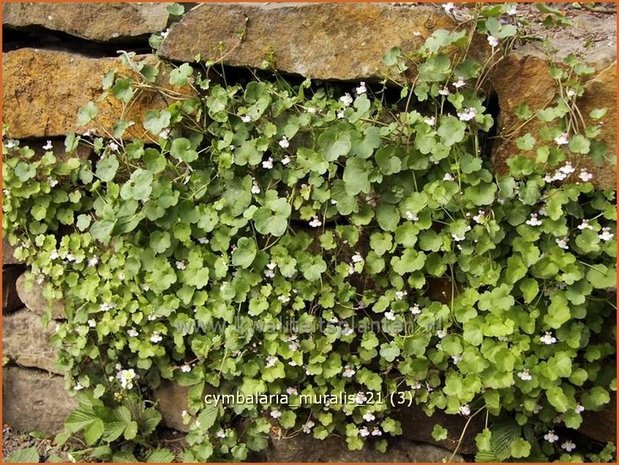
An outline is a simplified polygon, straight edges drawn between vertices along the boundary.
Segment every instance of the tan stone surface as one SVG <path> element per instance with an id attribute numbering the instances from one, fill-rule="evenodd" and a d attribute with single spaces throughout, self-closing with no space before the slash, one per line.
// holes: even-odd
<path id="1" fill-rule="evenodd" d="M 70 397 L 65 390 L 65 382 L 63 377 L 46 373 L 41 371 L 17 367 L 3 367 L 3 422 L 15 429 L 22 432 L 42 432 L 48 434 L 54 434 L 62 431 L 65 420 L 73 408 L 77 406 L 75 399 Z"/>
<path id="2" fill-rule="evenodd" d="M 396 438 L 390 441 L 390 445 L 385 454 L 377 451 L 370 445 L 359 451 L 349 451 L 345 441 L 342 437 L 330 437 L 324 440 L 315 439 L 309 435 L 301 433 L 291 438 L 279 438 L 271 435 L 271 446 L 265 453 L 267 462 L 278 462 L 282 463 L 295 462 L 359 462 L 436 463 L 447 462 L 450 458 L 452 462 L 464 462 L 463 458 L 456 454 L 451 458 L 452 452 L 433 445 L 415 443 L 402 438 Z"/>
<path id="3" fill-rule="evenodd" d="M 38 315 L 44 314 L 51 305 L 52 311 L 52 318 L 57 319 L 65 319 L 64 308 L 62 301 L 50 301 L 43 296 L 43 289 L 42 285 L 32 284 L 32 286 L 28 284 L 26 274 L 22 274 L 17 280 L 16 286 L 19 297 L 26 307 L 31 311 Z"/>
<path id="4" fill-rule="evenodd" d="M 3 316 L 3 356 L 9 358 L 11 362 L 24 367 L 36 368 L 59 374 L 63 374 L 61 370 L 56 367 L 56 354 L 50 343 L 50 339 L 53 333 L 54 321 L 44 329 L 40 316 L 24 308 L 12 314 Z"/>
<path id="5" fill-rule="evenodd" d="M 53 3 L 11 2 L 4 5 L 3 20 L 3 25 L 15 28 L 23 28 L 35 26 L 62 32 L 85 39 L 96 41 L 116 41 L 143 36 L 152 33 L 164 30 L 167 24 L 168 16 L 165 3 L 98 3 L 94 2 L 74 3 Z"/>
<path id="6" fill-rule="evenodd" d="M 524 125 L 515 115 L 515 111 L 518 106 L 526 103 L 533 113 L 550 105 L 559 93 L 558 85 L 549 74 L 548 59 L 546 53 L 539 44 L 528 44 L 510 54 L 496 67 L 490 80 L 499 100 L 500 114 L 498 138 L 494 145 L 493 158 L 496 169 L 500 172 L 507 172 L 506 161 L 509 157 L 521 152 L 515 145 L 515 139 L 530 131 L 534 136 L 546 124 L 535 119 Z M 548 35 L 549 51 L 557 60 L 561 60 L 571 53 L 581 56 L 583 60 L 595 68 L 596 73 L 586 81 L 585 94 L 576 102 L 587 124 L 592 123 L 588 115 L 593 108 L 608 108 L 608 112 L 604 120 L 603 129 L 599 139 L 607 145 L 609 155 L 613 155 L 616 150 L 616 59 L 615 41 L 616 37 L 615 15 L 605 15 L 601 18 L 582 12 L 574 21 L 574 26 L 562 29 Z M 601 166 L 594 165 L 586 155 L 576 160 L 580 167 L 588 167 L 594 175 L 594 181 L 599 187 L 611 188 L 615 187 L 615 167 L 608 163 Z"/>
<path id="7" fill-rule="evenodd" d="M 174 60 L 193 61 L 197 54 L 204 60 L 222 60 L 224 64 L 261 68 L 266 57 L 273 57 L 277 70 L 318 79 L 355 80 L 379 76 L 388 71 L 382 63 L 383 55 L 396 45 L 407 51 L 417 49 L 434 30 L 444 28 L 453 29 L 455 23 L 438 7 L 421 5 L 409 6 L 375 3 L 334 4 L 330 3 L 296 4 L 202 4 L 187 13 L 180 22 L 173 25 L 159 52 L 161 56 Z"/>
<path id="8" fill-rule="evenodd" d="M 77 127 L 77 115 L 80 108 L 90 101 L 96 101 L 103 96 L 102 79 L 107 72 L 114 71 L 119 75 L 128 76 L 133 73 L 123 65 L 120 58 L 90 58 L 71 53 L 24 48 L 3 54 L 3 92 L 4 106 L 3 123 L 8 125 L 11 138 L 27 138 L 61 136 L 73 131 L 80 133 L 92 128 L 102 135 L 109 134 L 122 113 L 122 104 L 110 95 L 97 102 L 100 111 L 95 122 L 91 122 L 85 129 Z M 167 107 L 164 99 L 157 93 L 144 90 L 132 102 L 124 119 L 137 122 L 125 134 L 126 138 L 143 136 L 146 132 L 140 122 L 147 110 Z M 136 56 L 136 60 L 145 60 L 150 64 L 160 66 L 161 73 L 157 85 L 166 86 L 168 76 L 165 65 L 160 63 L 154 55 Z"/>

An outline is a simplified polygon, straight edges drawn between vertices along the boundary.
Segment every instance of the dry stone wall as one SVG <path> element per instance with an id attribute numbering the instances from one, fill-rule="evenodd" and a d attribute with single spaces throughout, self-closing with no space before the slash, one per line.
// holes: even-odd
<path id="1" fill-rule="evenodd" d="M 382 62 L 383 54 L 395 45 L 406 51 L 416 48 L 436 29 L 456 27 L 453 19 L 437 6 L 416 4 L 204 4 L 195 6 L 172 26 L 164 3 L 96 4 L 7 3 L 4 8 L 3 123 L 10 128 L 11 137 L 29 140 L 31 146 L 42 146 L 48 138 L 60 142 L 69 132 L 89 130 L 77 126 L 76 113 L 87 101 L 104 99 L 98 120 L 100 136 L 112 130 L 112 121 L 116 121 L 120 103 L 102 93 L 101 78 L 107 71 L 127 71 L 121 59 L 111 55 L 111 50 L 138 51 L 139 60 L 160 68 L 161 85 L 166 85 L 171 62 L 192 61 L 197 57 L 221 61 L 225 66 L 259 68 L 275 66 L 279 71 L 315 79 L 347 81 L 377 81 L 385 78 L 387 71 Z M 23 267 L 13 255 L 14 247 L 3 241 L 3 348 L 9 365 L 4 368 L 4 421 L 19 430 L 56 433 L 75 402 L 65 391 L 63 379 L 54 362 L 55 354 L 49 343 L 55 323 L 43 326 L 40 316 L 51 308 L 52 319 L 63 319 L 63 302 L 46 300 L 41 284 L 27 282 Z M 498 105 L 499 125 L 492 155 L 497 170 L 505 170 L 505 161 L 514 151 L 514 141 L 519 135 L 536 130 L 534 121 L 519 128 L 514 109 L 526 101 L 533 110 L 542 108 L 558 91 L 540 47 L 530 45 L 502 58 L 493 69 L 491 81 Z M 573 52 L 582 54 L 596 70 L 580 102 L 585 113 L 594 108 L 613 105 L 616 99 L 615 15 L 578 12 L 574 26 L 547 38 L 560 56 Z M 448 423 L 449 432 L 461 431 L 464 421 L 450 417 L 428 419 L 420 409 L 402 411 L 404 437 L 395 447 L 388 461 L 441 461 L 451 455 L 437 445 L 453 451 L 459 439 L 451 436 L 438 443 L 430 437 L 433 423 Z M 273 446 L 266 458 L 274 461 L 381 460 L 364 452 L 352 456 L 336 438 L 326 444 L 316 444 L 314 440 L 273 440 Z M 152 397 L 159 402 L 166 425 L 181 430 L 185 428 L 179 416 L 186 402 L 186 388 L 164 384 Z M 144 93 L 127 116 L 136 123 L 124 137 L 143 137 L 146 133 L 140 123 L 146 109 L 160 108 L 167 104 L 159 97 Z M 586 420 L 588 434 L 601 440 L 614 426 L 614 412 Z M 610 111 L 603 135 L 611 153 L 615 152 L 616 112 Z M 590 167 L 601 186 L 615 186 L 614 167 Z M 148 36 L 155 33 L 165 37 L 157 55 L 148 54 Z M 474 452 L 471 439 L 458 450 L 465 454 Z M 473 423 L 468 430 L 471 438 L 483 425 Z M 483 40 L 474 53 L 489 54 Z M 188 89 L 168 89 L 172 92 L 187 93 Z M 92 156 L 85 147 L 81 156 Z"/>

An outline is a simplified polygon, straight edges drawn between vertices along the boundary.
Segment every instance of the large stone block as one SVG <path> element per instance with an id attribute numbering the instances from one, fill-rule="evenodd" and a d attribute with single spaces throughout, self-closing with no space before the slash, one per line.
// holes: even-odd
<path id="1" fill-rule="evenodd" d="M 14 429 L 24 432 L 42 432 L 48 434 L 54 434 L 60 432 L 68 415 L 77 405 L 76 399 L 70 397 L 65 390 L 65 382 L 63 377 L 36 370 L 16 367 L 3 367 L 3 421 Z"/>
<path id="2" fill-rule="evenodd" d="M 7 125 L 12 138 L 28 138 L 62 136 L 74 131 L 81 133 L 94 128 L 97 135 L 112 134 L 114 125 L 122 116 L 122 103 L 110 95 L 104 93 L 102 87 L 102 77 L 111 70 L 118 76 L 132 76 L 135 72 L 125 66 L 120 58 L 89 58 L 78 54 L 56 51 L 47 51 L 25 48 L 3 54 L 3 71 L 2 76 L 4 107 L 3 123 Z M 146 110 L 165 108 L 168 104 L 157 91 L 144 90 L 134 98 L 124 118 L 136 123 L 126 131 L 124 138 L 145 137 L 146 132 L 141 123 Z M 77 111 L 90 101 L 96 101 L 100 111 L 95 120 L 83 128 L 77 125 Z M 135 56 L 135 60 L 159 67 L 160 71 L 156 86 L 169 87 L 169 68 L 152 55 Z M 173 91 L 188 93 L 186 89 L 169 89 Z"/>
<path id="3" fill-rule="evenodd" d="M 354 80 L 380 77 L 389 71 L 383 63 L 383 57 L 392 48 L 399 45 L 405 52 L 417 49 L 434 30 L 443 28 L 454 29 L 454 22 L 443 10 L 435 6 L 370 3 L 336 4 L 325 3 L 301 4 L 286 3 L 258 4 L 219 4 L 203 3 L 188 12 L 181 21 L 173 25 L 159 52 L 165 58 L 181 61 L 193 61 L 198 54 L 204 60 L 219 60 L 228 65 L 261 68 L 266 59 L 271 59 L 278 70 L 317 79 Z"/>
<path id="4" fill-rule="evenodd" d="M 440 463 L 448 461 L 451 457 L 451 462 L 463 462 L 462 457 L 456 454 L 452 457 L 452 452 L 433 445 L 415 443 L 402 438 L 395 438 L 390 441 L 390 446 L 386 453 L 382 453 L 369 446 L 359 451 L 349 451 L 344 439 L 336 437 L 330 437 L 324 440 L 318 440 L 308 435 L 302 433 L 293 437 L 285 438 L 271 437 L 271 447 L 265 452 L 266 462 L 378 462 L 421 463 Z"/>
<path id="5" fill-rule="evenodd" d="M 24 304 L 28 309 L 36 314 L 41 315 L 47 312 L 50 307 L 52 312 L 51 314 L 53 319 L 65 319 L 64 304 L 60 301 L 47 299 L 43 294 L 43 286 L 35 283 L 28 283 L 27 274 L 22 274 L 17 280 L 16 286 L 19 297 Z"/>
<path id="6" fill-rule="evenodd" d="M 536 136 L 546 124 L 534 118 L 524 124 L 516 115 L 516 108 L 525 103 L 533 113 L 550 105 L 560 92 L 559 86 L 550 74 L 547 56 L 539 45 L 529 44 L 515 50 L 496 66 L 490 81 L 497 95 L 500 111 L 498 139 L 494 146 L 493 157 L 495 168 L 500 172 L 506 172 L 509 157 L 522 152 L 516 146 L 516 139 L 529 131 Z M 582 12 L 574 20 L 574 26 L 554 33 L 539 32 L 545 36 L 559 61 L 570 54 L 579 56 L 597 71 L 585 82 L 585 92 L 576 102 L 583 119 L 577 121 L 580 126 L 591 123 L 589 116 L 590 111 L 597 108 L 607 108 L 608 112 L 603 121 L 603 128 L 599 139 L 607 145 L 607 156 L 612 157 L 616 150 L 616 114 L 614 110 L 616 99 L 616 30 L 615 15 L 600 17 Z M 593 164 L 587 155 L 578 158 L 579 167 L 587 167 L 594 175 L 593 182 L 600 187 L 611 188 L 615 187 L 615 166 L 608 162 L 601 166 Z M 525 152 L 525 155 L 536 156 L 533 152 Z"/>
<path id="7" fill-rule="evenodd" d="M 8 358 L 11 362 L 24 367 L 36 368 L 63 375 L 62 370 L 56 367 L 56 352 L 52 347 L 50 341 L 56 323 L 52 322 L 47 327 L 43 327 L 41 316 L 26 309 L 23 309 L 12 314 L 3 316 L 3 356 Z"/>
<path id="8" fill-rule="evenodd" d="M 95 2 L 79 3 L 53 3 L 15 2 L 5 4 L 3 15 L 3 25 L 15 29 L 38 27 L 61 32 L 85 39 L 102 42 L 109 41 L 123 41 L 139 38 L 165 29 L 168 21 L 167 3 L 99 3 Z"/>
<path id="9" fill-rule="evenodd" d="M 439 446 L 452 451 L 457 449 L 457 452 L 463 454 L 472 454 L 476 452 L 475 436 L 484 428 L 484 422 L 481 414 L 473 418 L 467 426 L 468 418 L 461 415 L 449 415 L 441 411 L 436 410 L 432 416 L 427 416 L 425 412 L 418 406 L 412 406 L 412 407 L 399 409 L 396 414 L 402 425 L 403 437 L 411 441 L 432 444 Z M 435 440 L 432 436 L 432 431 L 436 423 L 447 429 L 448 435 L 446 439 L 439 441 Z M 460 437 L 466 426 L 466 431 L 462 441 L 460 441 Z"/>

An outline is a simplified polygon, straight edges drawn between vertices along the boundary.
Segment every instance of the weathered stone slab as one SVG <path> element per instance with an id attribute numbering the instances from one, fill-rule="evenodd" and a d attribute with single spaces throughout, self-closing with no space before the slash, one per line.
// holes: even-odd
<path id="1" fill-rule="evenodd" d="M 399 409 L 396 414 L 402 425 L 403 437 L 411 441 L 436 445 L 452 451 L 457 448 L 457 452 L 463 454 L 472 454 L 476 452 L 475 436 L 484 428 L 483 416 L 479 415 L 470 421 L 463 439 L 460 443 L 460 437 L 466 425 L 468 418 L 461 415 L 450 415 L 438 410 L 434 412 L 432 416 L 427 416 L 423 410 L 417 406 L 412 407 Z M 447 429 L 448 435 L 446 439 L 439 441 L 435 440 L 432 436 L 432 431 L 436 423 Z"/>
<path id="2" fill-rule="evenodd" d="M 16 367 L 3 367 L 3 421 L 14 429 L 24 432 L 32 432 L 36 431 L 54 435 L 62 430 L 66 418 L 77 403 L 65 390 L 65 382 L 63 377 L 46 373 L 42 371 Z"/>
<path id="3" fill-rule="evenodd" d="M 493 151 L 493 158 L 496 169 L 500 172 L 507 171 L 506 161 L 511 156 L 522 151 L 516 148 L 515 140 L 529 131 L 535 136 L 545 124 L 534 118 L 525 124 L 516 117 L 516 109 L 522 104 L 527 104 L 533 113 L 550 105 L 559 94 L 559 87 L 554 79 L 550 76 L 547 56 L 539 45 L 529 44 L 516 50 L 506 57 L 495 69 L 489 81 L 497 94 L 500 110 L 498 138 Z M 579 56 L 597 71 L 585 84 L 585 93 L 576 102 L 586 124 L 591 124 L 590 111 L 597 108 L 608 108 L 599 139 L 607 145 L 607 155 L 612 156 L 616 149 L 616 114 L 614 110 L 616 98 L 616 29 L 615 16 L 610 15 L 600 18 L 582 12 L 575 20 L 574 26 L 560 31 L 547 37 L 549 44 L 556 54 L 556 58 L 560 60 L 571 54 Z M 594 176 L 592 182 L 601 187 L 610 188 L 615 187 L 615 167 L 608 163 L 601 166 L 594 165 L 586 155 L 579 158 L 579 168 L 587 167 Z M 597 41 L 591 42 L 590 37 L 598 37 Z"/>
<path id="4" fill-rule="evenodd" d="M 17 280 L 16 286 L 19 297 L 26 307 L 31 311 L 38 315 L 46 313 L 51 306 L 53 319 L 65 319 L 64 305 L 61 301 L 55 300 L 50 301 L 50 300 L 43 296 L 43 289 L 42 285 L 32 284 L 28 283 L 27 276 L 26 274 L 22 274 Z"/>
<path id="5" fill-rule="evenodd" d="M 193 61 L 198 54 L 204 60 L 219 60 L 228 65 L 260 68 L 270 59 L 278 70 L 318 79 L 355 80 L 379 77 L 389 71 L 382 62 L 386 52 L 397 45 L 406 51 L 417 49 L 434 30 L 444 28 L 452 29 L 455 22 L 439 7 L 419 5 L 411 6 L 375 3 L 334 4 L 330 3 L 296 4 L 230 4 L 203 3 L 188 12 L 181 21 L 173 25 L 159 52 L 165 58 L 181 61 Z"/>
<path id="6" fill-rule="evenodd" d="M 349 451 L 343 438 L 331 437 L 324 440 L 315 439 L 309 435 L 301 434 L 288 438 L 278 438 L 271 435 L 271 446 L 265 454 L 267 462 L 359 462 L 440 463 L 448 461 L 453 454 L 449 451 L 433 445 L 415 443 L 402 438 L 395 438 L 390 440 L 390 445 L 386 453 L 382 453 L 367 445 L 360 451 Z M 451 462 L 463 462 L 462 457 L 456 454 L 451 458 Z"/>
<path id="7" fill-rule="evenodd" d="M 166 9 L 167 3 L 99 3 L 95 2 L 79 3 L 50 3 L 17 2 L 6 4 L 3 13 L 3 25 L 17 29 L 36 27 L 41 27 L 49 30 L 58 31 L 85 39 L 102 42 L 117 41 L 139 38 L 149 34 L 164 30 L 167 25 L 169 15 Z"/>
<path id="8" fill-rule="evenodd" d="M 3 123 L 8 125 L 10 136 L 17 139 L 62 136 L 74 131 L 81 133 L 91 129 L 100 135 L 110 134 L 115 123 L 119 120 L 122 113 L 122 103 L 110 95 L 104 95 L 102 88 L 102 77 L 111 70 L 120 76 L 131 76 L 134 72 L 126 67 L 120 58 L 89 58 L 81 55 L 57 51 L 47 51 L 25 48 L 3 54 L 3 92 L 4 106 Z M 162 95 L 154 91 L 143 91 L 133 101 L 124 119 L 137 123 L 126 131 L 124 138 L 148 137 L 141 121 L 146 111 L 167 107 Z M 77 127 L 77 112 L 89 101 L 98 101 L 99 113 L 95 120 L 86 127 Z M 136 61 L 144 62 L 160 68 L 159 77 L 155 84 L 164 87 L 168 87 L 169 69 L 151 54 L 135 57 Z"/>
<path id="9" fill-rule="evenodd" d="M 50 342 L 55 323 L 51 323 L 48 327 L 44 328 L 40 316 L 26 309 L 22 309 L 12 314 L 3 316 L 3 356 L 8 358 L 11 362 L 24 367 L 36 368 L 59 374 L 63 374 L 61 370 L 56 367 L 56 354 Z"/>

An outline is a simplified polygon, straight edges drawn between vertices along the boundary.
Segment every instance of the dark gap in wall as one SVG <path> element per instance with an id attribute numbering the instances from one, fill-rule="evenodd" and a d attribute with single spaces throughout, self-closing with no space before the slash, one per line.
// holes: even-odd
<path id="1" fill-rule="evenodd" d="M 482 132 L 480 133 L 481 145 L 480 154 L 483 159 L 490 160 L 492 154 L 495 141 L 499 132 L 500 118 L 500 108 L 498 96 L 494 90 L 491 90 L 486 100 L 485 105 L 487 109 L 486 111 L 492 116 L 494 123 L 493 125 L 487 133 Z"/>
<path id="2" fill-rule="evenodd" d="M 46 50 L 65 51 L 95 58 L 114 57 L 118 56 L 117 50 L 131 51 L 141 54 L 152 53 L 147 36 L 126 39 L 122 38 L 109 42 L 96 42 L 76 37 L 60 31 L 53 31 L 40 27 L 33 27 L 18 29 L 3 27 L 3 53 L 23 48 L 34 48 Z"/>

